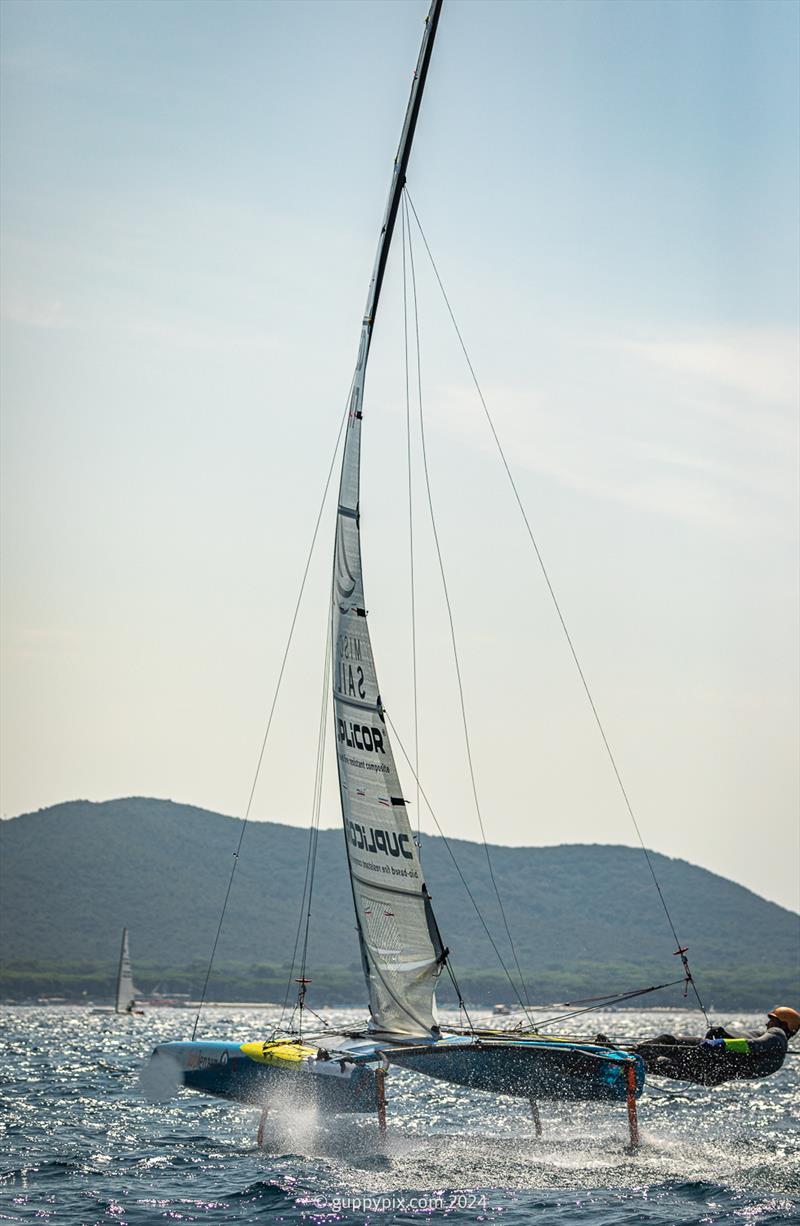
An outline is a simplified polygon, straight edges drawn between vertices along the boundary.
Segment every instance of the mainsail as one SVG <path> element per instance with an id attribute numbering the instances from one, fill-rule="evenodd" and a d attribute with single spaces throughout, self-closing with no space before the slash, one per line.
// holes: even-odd
<path id="1" fill-rule="evenodd" d="M 129 949 L 128 930 L 126 927 L 123 931 L 118 972 L 115 1010 L 119 1013 L 127 1011 L 134 1001 L 136 993 L 133 981 Z"/>
<path id="2" fill-rule="evenodd" d="M 382 703 L 369 633 L 363 585 L 360 534 L 360 447 L 365 373 L 378 302 L 442 0 L 434 0 L 428 16 L 403 129 L 367 301 L 351 395 L 339 492 L 332 598 L 333 705 L 342 813 L 364 973 L 368 984 L 372 1028 L 392 1033 L 427 1034 L 437 1029 L 434 992 L 446 955 L 438 932 L 400 786 Z"/>

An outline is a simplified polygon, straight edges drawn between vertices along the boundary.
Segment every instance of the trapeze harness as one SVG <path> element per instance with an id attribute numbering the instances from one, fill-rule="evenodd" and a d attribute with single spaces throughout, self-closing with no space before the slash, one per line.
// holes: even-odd
<path id="1" fill-rule="evenodd" d="M 634 1050 L 643 1058 L 647 1072 L 653 1075 L 694 1082 L 713 1086 L 729 1080 L 752 1079 L 771 1075 L 782 1066 L 788 1047 L 788 1038 L 780 1027 L 771 1027 L 762 1033 L 753 1032 L 746 1036 L 732 1036 L 720 1028 L 713 1029 L 706 1040 L 681 1038 L 665 1034 L 639 1044 Z"/>

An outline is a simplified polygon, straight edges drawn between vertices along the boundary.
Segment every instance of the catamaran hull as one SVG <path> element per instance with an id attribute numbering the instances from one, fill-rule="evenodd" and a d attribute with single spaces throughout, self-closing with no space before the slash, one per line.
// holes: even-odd
<path id="1" fill-rule="evenodd" d="M 455 1042 L 444 1039 L 427 1048 L 384 1050 L 390 1062 L 436 1079 L 473 1089 L 540 1100 L 581 1101 L 627 1101 L 629 1094 L 629 1076 L 632 1068 L 635 1097 L 639 1096 L 644 1086 L 645 1072 L 643 1060 L 637 1058 L 632 1062 L 629 1054 L 591 1046 L 583 1047 L 556 1041 L 552 1043 L 516 1041 L 478 1042 Z"/>
<path id="2" fill-rule="evenodd" d="M 420 1074 L 467 1088 L 539 1100 L 626 1102 L 632 1089 L 634 1097 L 640 1097 L 645 1081 L 645 1065 L 641 1058 L 630 1052 L 588 1043 L 584 1044 L 550 1037 L 513 1035 L 500 1031 L 477 1034 L 446 1033 L 437 1037 L 422 1036 L 418 1038 L 370 1033 L 317 1037 L 316 1042 L 329 1041 L 331 1048 L 348 1053 L 358 1061 L 382 1057 L 393 1065 L 410 1069 Z"/>
<path id="3" fill-rule="evenodd" d="M 378 1105 L 375 1072 L 382 1064 L 352 1063 L 346 1060 L 318 1059 L 316 1053 L 299 1058 L 282 1059 L 269 1053 L 269 1044 L 252 1043 L 203 1042 L 171 1042 L 158 1045 L 153 1051 L 151 1068 L 160 1067 L 164 1084 L 176 1084 L 201 1093 L 263 1108 L 272 1101 L 283 1098 L 296 1107 L 314 1107 L 330 1113 L 374 1112 Z"/>

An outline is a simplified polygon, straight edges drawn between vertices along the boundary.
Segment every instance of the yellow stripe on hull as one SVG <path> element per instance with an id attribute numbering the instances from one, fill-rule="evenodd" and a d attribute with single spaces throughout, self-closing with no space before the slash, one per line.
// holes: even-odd
<path id="1" fill-rule="evenodd" d="M 263 1063 L 278 1067 L 288 1068 L 301 1062 L 306 1059 L 316 1057 L 318 1049 L 301 1044 L 283 1041 L 263 1042 L 254 1041 L 240 1045 L 240 1050 L 250 1059 L 258 1063 Z"/>

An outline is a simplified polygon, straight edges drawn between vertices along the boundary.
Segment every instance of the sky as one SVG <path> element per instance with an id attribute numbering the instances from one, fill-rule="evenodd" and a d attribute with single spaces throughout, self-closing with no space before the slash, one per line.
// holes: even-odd
<path id="1" fill-rule="evenodd" d="M 2 2 L 2 101 L 2 814 L 7 817 L 69 799 L 151 794 L 239 816 L 245 808 L 352 371 L 369 274 L 426 9 L 425 0 L 156 3 Z M 798 6 L 794 3 L 446 0 L 407 181 L 648 846 L 714 870 L 786 906 L 800 908 L 798 657 Z M 489 839 L 504 844 L 635 843 L 635 836 L 419 238 L 412 235 L 419 294 L 423 399 L 433 497 L 452 603 L 481 810 Z M 362 533 L 371 632 L 386 705 L 406 745 L 413 742 L 402 264 L 395 242 L 376 325 L 364 409 Z M 425 507 L 417 426 L 412 429 L 421 782 L 447 835 L 478 838 L 441 586 Z M 335 506 L 328 498 L 253 804 L 254 818 L 308 823 L 323 675 Z M 322 824 L 339 822 L 333 756 L 328 750 Z"/>

